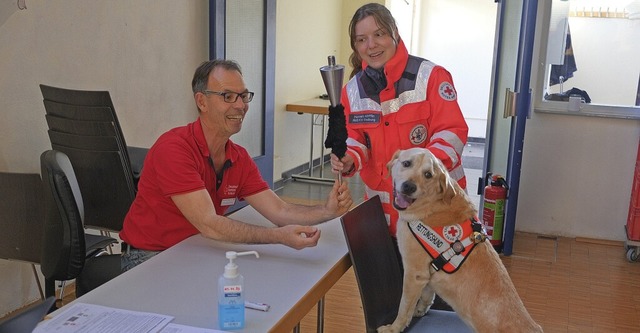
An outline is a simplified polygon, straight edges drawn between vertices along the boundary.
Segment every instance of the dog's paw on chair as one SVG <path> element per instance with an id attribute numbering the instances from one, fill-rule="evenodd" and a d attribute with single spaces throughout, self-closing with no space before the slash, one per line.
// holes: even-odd
<path id="1" fill-rule="evenodd" d="M 432 307 L 434 303 L 435 297 L 435 293 L 431 293 L 431 295 L 430 296 L 426 295 L 423 294 L 419 299 L 413 313 L 413 317 L 418 318 L 423 317 Z"/>
<path id="2" fill-rule="evenodd" d="M 441 310 L 448 311 L 454 311 L 452 307 L 441 298 L 437 295 L 436 296 L 431 307 L 431 309 Z"/>
<path id="3" fill-rule="evenodd" d="M 381 326 L 377 328 L 377 333 L 399 333 L 403 331 L 394 328 L 392 324 L 387 325 Z"/>
<path id="4" fill-rule="evenodd" d="M 427 304 L 419 301 L 414 311 L 413 316 L 414 317 L 418 317 L 416 318 L 422 317 L 429 311 L 432 306 L 431 304 Z"/>

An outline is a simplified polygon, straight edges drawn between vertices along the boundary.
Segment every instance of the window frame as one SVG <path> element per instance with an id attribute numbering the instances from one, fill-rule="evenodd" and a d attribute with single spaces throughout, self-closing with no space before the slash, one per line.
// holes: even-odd
<path id="1" fill-rule="evenodd" d="M 539 46 L 539 52 L 538 57 L 539 61 L 535 62 L 532 69 L 536 75 L 532 75 L 532 80 L 531 87 L 535 87 L 532 95 L 533 101 L 531 106 L 533 111 L 541 113 L 566 115 L 626 119 L 640 120 L 640 106 L 629 106 L 598 104 L 582 104 L 580 111 L 568 111 L 568 102 L 544 100 L 544 94 L 548 78 L 547 52 L 551 17 L 552 1 L 557 1 L 559 0 L 540 1 L 538 11 L 538 25 L 536 29 L 536 42 Z"/>

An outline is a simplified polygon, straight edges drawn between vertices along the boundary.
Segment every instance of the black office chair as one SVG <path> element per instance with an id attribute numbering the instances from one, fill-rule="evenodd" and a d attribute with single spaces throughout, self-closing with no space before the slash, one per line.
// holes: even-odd
<path id="1" fill-rule="evenodd" d="M 137 183 L 142 169 L 142 165 L 148 149 L 127 146 L 110 95 L 108 91 L 87 91 L 66 89 L 44 85 L 40 85 L 44 104 L 52 149 L 64 152 L 73 164 L 81 191 L 84 197 L 85 213 L 85 226 L 99 229 L 107 233 L 113 231 L 117 232 L 121 230 L 124 218 L 137 192 Z"/>
<path id="2" fill-rule="evenodd" d="M 342 224 L 356 278 L 360 291 L 366 326 L 366 332 L 374 332 L 380 326 L 392 323 L 396 317 L 402 293 L 402 268 L 392 239 L 389 234 L 386 220 L 379 197 L 375 196 L 355 207 L 341 217 Z M 424 317 L 414 319 L 409 327 L 403 332 L 473 332 L 459 317 L 455 312 L 431 309 Z"/>
<path id="3" fill-rule="evenodd" d="M 0 321 L 0 333 L 31 333 L 36 327 L 39 322 L 42 321 L 45 316 L 52 307 L 55 302 L 55 297 L 50 297 L 42 301 L 34 303 L 24 308 L 19 310 Z"/>
<path id="4" fill-rule="evenodd" d="M 34 173 L 20 173 L 0 172 L 0 258 L 25 262 L 31 264 L 37 285 L 42 299 L 45 299 L 38 273 L 35 266 L 40 264 L 40 255 L 42 246 L 43 210 L 42 184 L 40 174 Z"/>
<path id="5" fill-rule="evenodd" d="M 99 235 L 85 234 L 83 220 L 84 209 L 81 192 L 76 179 L 73 167 L 69 159 L 64 153 L 52 149 L 41 153 L 41 163 L 42 181 L 45 194 L 46 222 L 44 228 L 44 241 L 41 259 L 41 270 L 45 277 L 45 296 L 55 296 L 55 281 L 64 281 L 76 279 L 76 297 L 80 297 L 85 293 L 120 274 L 120 255 L 110 255 L 103 249 L 118 241 L 113 238 Z"/>

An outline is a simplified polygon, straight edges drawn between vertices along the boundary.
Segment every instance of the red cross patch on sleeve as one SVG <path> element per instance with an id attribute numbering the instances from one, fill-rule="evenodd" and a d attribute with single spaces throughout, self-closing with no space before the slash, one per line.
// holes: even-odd
<path id="1" fill-rule="evenodd" d="M 441 98 L 447 101 L 454 101 L 456 98 L 456 92 L 453 86 L 453 85 L 448 82 L 445 81 L 440 84 L 439 89 L 439 94 Z"/>

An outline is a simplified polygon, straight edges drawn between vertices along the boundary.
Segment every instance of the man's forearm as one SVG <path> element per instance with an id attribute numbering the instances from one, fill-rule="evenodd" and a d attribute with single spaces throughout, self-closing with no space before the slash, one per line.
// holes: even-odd
<path id="1" fill-rule="evenodd" d="M 278 221 L 273 221 L 280 226 L 291 224 L 306 225 L 315 225 L 329 220 L 335 217 L 327 210 L 324 204 L 309 206 L 289 203 L 285 209 L 285 213 L 280 215 L 283 217 Z"/>
<path id="2" fill-rule="evenodd" d="M 201 232 L 205 237 L 221 241 L 236 243 L 249 243 L 258 244 L 281 243 L 278 230 L 276 228 L 272 228 L 253 225 L 221 216 L 218 216 L 214 222 L 208 225 L 207 230 L 201 230 Z"/>

